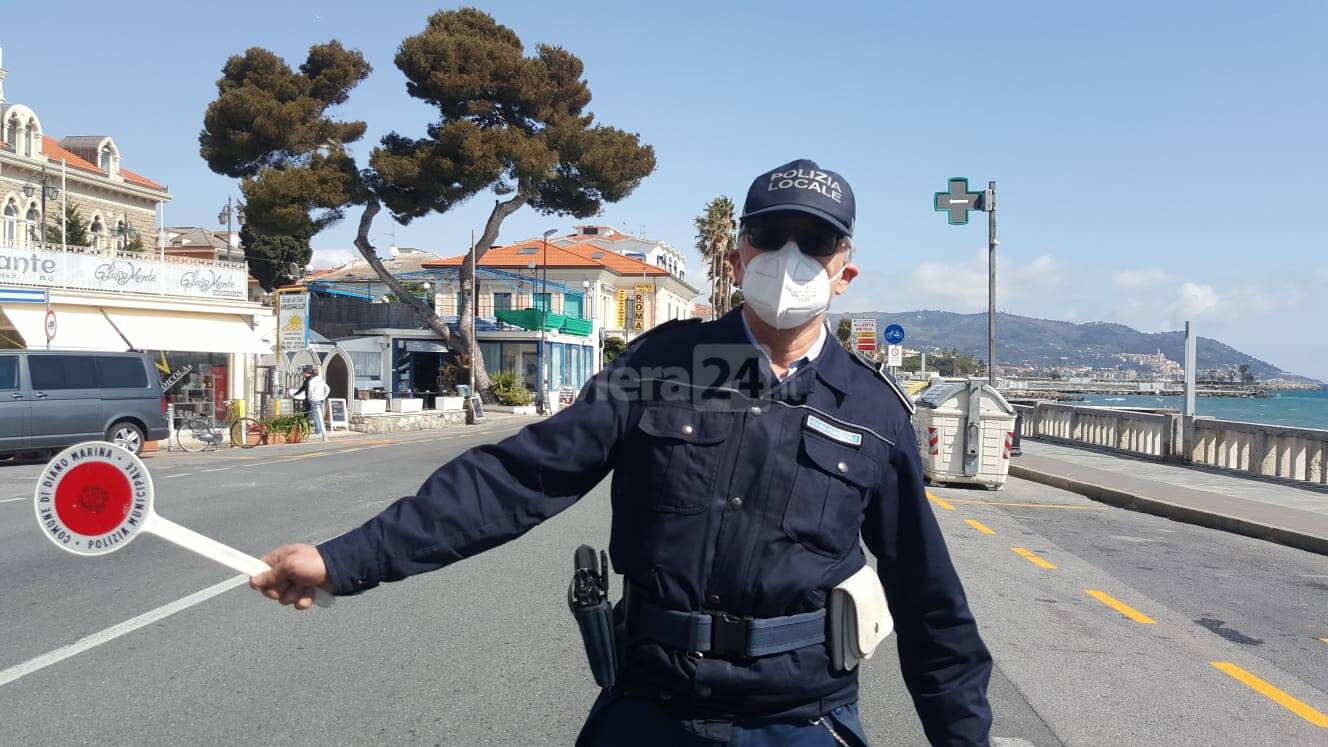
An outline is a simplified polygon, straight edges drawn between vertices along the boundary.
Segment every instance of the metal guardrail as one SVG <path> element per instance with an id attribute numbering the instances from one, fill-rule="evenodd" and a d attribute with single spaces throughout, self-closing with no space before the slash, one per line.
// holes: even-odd
<path id="1" fill-rule="evenodd" d="M 1174 412 L 1144 412 L 1111 408 L 1040 402 L 1034 405 L 1019 404 L 1013 405 L 1021 415 L 1021 437 L 1077 445 L 1087 445 L 1154 459 L 1183 462 L 1268 477 L 1273 477 L 1319 485 L 1328 485 L 1328 430 L 1292 427 L 1199 417 L 1189 418 Z"/>

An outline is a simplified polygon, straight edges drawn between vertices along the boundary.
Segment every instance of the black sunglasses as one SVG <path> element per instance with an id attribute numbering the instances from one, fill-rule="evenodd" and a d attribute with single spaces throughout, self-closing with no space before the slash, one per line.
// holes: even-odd
<path id="1" fill-rule="evenodd" d="M 798 227 L 751 219 L 744 226 L 743 230 L 751 246 L 762 251 L 777 251 L 792 239 L 803 253 L 809 256 L 824 258 L 834 254 L 843 236 L 838 232 L 828 227 Z"/>

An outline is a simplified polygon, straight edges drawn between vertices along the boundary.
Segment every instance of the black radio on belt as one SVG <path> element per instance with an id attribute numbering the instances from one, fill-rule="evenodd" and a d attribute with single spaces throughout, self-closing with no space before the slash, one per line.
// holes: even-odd
<path id="1" fill-rule="evenodd" d="M 592 673 L 598 686 L 609 688 L 615 684 L 618 667 L 618 654 L 615 640 L 612 607 L 608 599 L 608 579 L 609 571 L 607 555 L 602 550 L 597 560 L 594 548 L 582 544 L 574 553 L 574 573 L 568 591 L 568 604 L 581 633 Z"/>

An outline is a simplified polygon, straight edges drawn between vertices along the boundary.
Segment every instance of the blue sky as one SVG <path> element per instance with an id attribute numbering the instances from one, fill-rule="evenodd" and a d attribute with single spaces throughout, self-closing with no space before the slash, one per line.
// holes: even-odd
<path id="1" fill-rule="evenodd" d="M 955 228 L 931 210 L 931 197 L 952 176 L 997 180 L 1000 194 L 1000 309 L 1016 313 L 1071 321 L 1112 320 L 1150 331 L 1178 328 L 1190 317 L 1201 332 L 1295 372 L 1328 380 L 1328 188 L 1327 3 L 1307 2 L 929 3 L 580 3 L 504 2 L 480 4 L 526 41 L 561 44 L 583 58 L 599 121 L 637 132 L 656 148 L 659 168 L 626 202 L 608 206 L 600 220 L 691 248 L 691 218 L 717 193 L 741 198 L 754 175 L 796 157 L 809 157 L 847 177 L 857 196 L 860 277 L 837 310 L 984 309 L 986 296 L 983 222 Z M 19 3 L 3 0 L 0 26 L 10 101 L 32 105 L 51 134 L 112 134 L 128 167 L 170 185 L 169 224 L 211 225 L 234 182 L 210 173 L 197 154 L 197 134 L 224 58 L 251 46 L 266 46 L 298 65 L 310 44 L 334 38 L 363 51 L 376 69 L 339 113 L 369 122 L 368 144 L 392 129 L 418 136 L 433 116 L 429 108 L 408 98 L 391 56 L 440 4 L 404 1 L 291 3 L 235 0 L 222 6 L 171 2 L 47 2 L 19 13 Z M 456 254 L 487 215 L 492 196 L 484 195 L 452 212 L 395 228 L 397 244 Z M 505 221 L 502 240 L 516 240 L 573 222 L 524 210 Z M 321 262 L 349 256 L 352 226 L 343 224 L 314 238 Z M 380 217 L 375 239 L 386 248 L 394 224 Z"/>

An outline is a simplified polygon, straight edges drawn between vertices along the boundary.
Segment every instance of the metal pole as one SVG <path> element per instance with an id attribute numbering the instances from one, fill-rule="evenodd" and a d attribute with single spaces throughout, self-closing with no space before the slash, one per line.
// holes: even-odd
<path id="1" fill-rule="evenodd" d="M 227 215 L 226 257 L 227 261 L 231 261 L 231 242 L 232 220 L 232 199 L 229 195 L 227 199 L 226 217 Z"/>
<path id="2" fill-rule="evenodd" d="M 61 245 L 62 252 L 67 249 L 67 214 L 68 216 L 67 201 L 66 166 L 66 159 L 62 159 L 61 164 Z"/>
<path id="3" fill-rule="evenodd" d="M 474 373 L 475 357 L 479 350 L 476 335 L 476 317 L 478 309 L 478 296 L 476 284 L 477 271 L 476 250 L 474 234 L 474 229 L 471 229 L 470 238 L 472 269 L 471 277 L 472 289 L 472 319 L 470 333 L 471 344 L 472 348 L 470 352 L 469 379 L 470 395 L 475 396 L 475 377 Z"/>
<path id="4" fill-rule="evenodd" d="M 1195 414 L 1197 341 L 1190 321 L 1186 321 L 1185 326 L 1185 346 L 1184 351 L 1185 361 L 1184 408 L 1183 415 L 1191 419 Z"/>
<path id="5" fill-rule="evenodd" d="M 537 385 L 539 389 L 539 411 L 542 415 L 546 413 L 544 374 L 545 322 L 546 315 L 551 311 L 551 303 L 547 293 L 547 234 L 543 239 L 542 269 L 541 286 L 541 294 L 546 296 L 545 303 L 549 308 L 543 309 L 539 315 L 540 333 L 540 339 L 537 357 Z"/>
<path id="6" fill-rule="evenodd" d="M 988 248 L 989 252 L 989 298 L 988 321 L 988 377 L 989 383 L 992 387 L 996 386 L 996 250 L 998 243 L 996 236 L 996 181 L 989 181 L 987 196 L 987 207 L 989 230 Z"/>
<path id="7" fill-rule="evenodd" d="M 42 181 L 41 188 L 42 192 L 41 205 L 41 225 L 40 242 L 44 245 L 47 241 L 46 227 L 47 195 L 47 169 L 45 164 L 43 164 L 42 171 Z"/>

